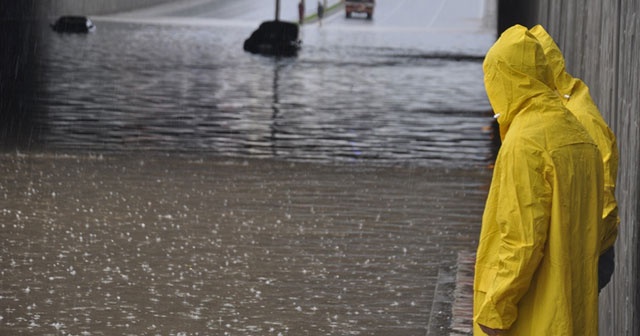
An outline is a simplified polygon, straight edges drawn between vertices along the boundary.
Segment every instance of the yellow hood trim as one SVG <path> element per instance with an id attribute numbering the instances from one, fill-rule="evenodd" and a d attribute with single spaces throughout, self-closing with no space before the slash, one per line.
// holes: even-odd
<path id="1" fill-rule="evenodd" d="M 500 133 L 503 140 L 512 121 L 522 108 L 537 96 L 553 93 L 555 87 L 552 73 L 548 64 L 542 48 L 535 36 L 524 26 L 516 25 L 506 30 L 488 52 L 483 63 L 485 89 L 494 112 L 499 115 L 497 119 L 500 126 Z M 535 55 L 532 59 L 530 55 Z"/>

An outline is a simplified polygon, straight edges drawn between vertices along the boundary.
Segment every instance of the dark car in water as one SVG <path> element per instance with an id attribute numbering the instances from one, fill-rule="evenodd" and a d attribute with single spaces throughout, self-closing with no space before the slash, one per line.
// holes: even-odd
<path id="1" fill-rule="evenodd" d="M 245 51 L 258 54 L 280 56 L 295 56 L 300 48 L 301 42 L 299 39 L 299 27 L 297 23 L 281 21 L 267 21 L 262 23 L 257 30 L 253 32 L 249 38 L 245 40 L 243 47 Z"/>
<path id="2" fill-rule="evenodd" d="M 64 33 L 88 33 L 94 31 L 96 28 L 92 21 L 88 18 L 83 16 L 61 16 L 55 23 L 51 24 L 51 27 L 54 31 Z"/>

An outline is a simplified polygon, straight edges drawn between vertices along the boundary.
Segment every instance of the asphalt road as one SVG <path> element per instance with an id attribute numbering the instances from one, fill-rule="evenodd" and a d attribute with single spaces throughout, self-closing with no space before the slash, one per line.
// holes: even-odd
<path id="1" fill-rule="evenodd" d="M 340 10 L 324 19 L 327 24 L 338 27 L 367 25 L 368 30 L 372 27 L 386 29 L 453 31 L 469 31 L 494 30 L 495 6 L 495 0 L 381 0 L 377 1 L 373 20 L 366 20 L 364 16 L 347 19 Z M 275 18 L 275 1 L 269 0 L 186 0 L 121 14 L 121 16 L 147 18 L 152 17 L 209 19 L 251 21 L 261 21 Z M 298 21 L 298 0 L 280 0 L 280 20 Z M 317 8 L 315 0 L 305 0 L 306 16 L 314 14 Z M 338 0 L 327 0 L 327 7 L 338 4 Z"/>

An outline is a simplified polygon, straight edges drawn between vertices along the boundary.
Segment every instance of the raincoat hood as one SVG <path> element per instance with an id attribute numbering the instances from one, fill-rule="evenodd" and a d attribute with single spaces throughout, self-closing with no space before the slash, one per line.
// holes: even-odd
<path id="1" fill-rule="evenodd" d="M 568 99 L 575 85 L 576 79 L 574 78 L 566 72 L 565 61 L 561 51 L 553 39 L 541 25 L 537 25 L 529 30 L 531 34 L 533 34 L 541 45 L 548 63 L 553 73 L 554 81 L 557 90 L 563 98 Z"/>
<path id="2" fill-rule="evenodd" d="M 516 25 L 506 30 L 487 53 L 483 62 L 484 82 L 488 97 L 500 126 L 500 135 L 503 140 L 513 120 L 522 108 L 537 96 L 552 94 L 555 89 L 553 75 L 545 57 L 544 51 L 535 36 L 524 26 Z"/>

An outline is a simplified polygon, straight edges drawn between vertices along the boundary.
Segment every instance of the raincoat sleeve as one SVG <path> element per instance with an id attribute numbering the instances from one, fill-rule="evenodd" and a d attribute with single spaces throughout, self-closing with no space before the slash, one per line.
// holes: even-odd
<path id="1" fill-rule="evenodd" d="M 617 176 L 619 156 L 615 139 L 612 131 L 607 129 L 610 135 L 608 141 L 612 145 L 607 149 L 601 149 L 604 161 L 604 171 L 605 175 L 604 184 L 605 189 L 604 192 L 603 216 L 604 234 L 601 249 L 602 254 L 613 246 L 618 234 L 619 222 L 618 205 L 615 196 L 615 185 Z"/>
<path id="2" fill-rule="evenodd" d="M 549 227 L 552 198 L 551 165 L 545 164 L 547 156 L 543 150 L 536 150 L 532 144 L 520 143 L 507 150 L 503 148 L 503 159 L 504 166 L 500 177 L 500 187 L 496 207 L 496 224 L 500 232 L 497 270 L 476 317 L 477 323 L 496 329 L 509 329 L 518 316 L 518 303 L 527 291 L 542 257 Z"/>

